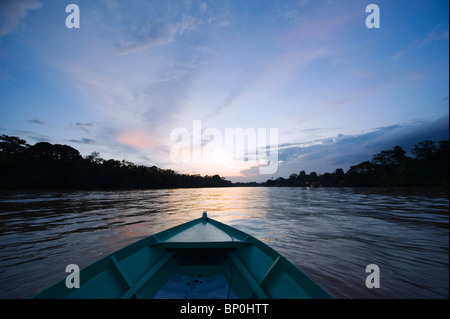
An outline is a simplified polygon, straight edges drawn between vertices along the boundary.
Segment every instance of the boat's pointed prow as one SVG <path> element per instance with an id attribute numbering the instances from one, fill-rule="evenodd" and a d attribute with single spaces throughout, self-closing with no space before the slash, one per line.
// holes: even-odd
<path id="1" fill-rule="evenodd" d="M 205 299 L 214 298 L 322 298 L 331 298 L 324 290 L 299 269 L 270 247 L 248 234 L 208 217 L 205 210 L 202 217 L 166 230 L 146 238 L 105 257 L 80 271 L 82 281 L 79 289 L 69 289 L 63 279 L 53 286 L 34 296 L 34 298 L 81 298 L 85 299 L 98 298 L 201 298 Z"/>

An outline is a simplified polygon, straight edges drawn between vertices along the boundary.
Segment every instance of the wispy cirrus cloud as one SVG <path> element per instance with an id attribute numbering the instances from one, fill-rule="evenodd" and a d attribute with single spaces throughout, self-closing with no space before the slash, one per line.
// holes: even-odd
<path id="1" fill-rule="evenodd" d="M 85 138 L 82 138 L 78 139 L 71 139 L 66 141 L 79 144 L 86 144 L 93 145 L 97 143 L 93 140 L 94 139 Z"/>
<path id="2" fill-rule="evenodd" d="M 183 14 L 180 20 L 176 22 L 165 21 L 156 19 L 149 21 L 134 21 L 131 23 L 124 26 L 122 32 L 122 38 L 117 41 L 116 46 L 117 54 L 124 55 L 137 52 L 141 52 L 152 46 L 162 46 L 167 45 L 173 42 L 177 36 L 182 36 L 198 29 L 198 28 L 204 21 L 189 15 Z"/>
<path id="3" fill-rule="evenodd" d="M 39 118 L 36 118 L 32 119 L 26 121 L 33 124 L 43 125 L 47 125 L 47 123 L 42 120 L 38 119 Z"/>
<path id="4" fill-rule="evenodd" d="M 140 149 L 144 149 L 148 150 L 154 148 L 157 144 L 156 139 L 151 138 L 150 134 L 143 129 L 137 129 L 121 132 L 116 136 L 116 140 L 121 143 L 134 148 Z"/>
<path id="5" fill-rule="evenodd" d="M 85 123 L 77 122 L 75 123 L 71 123 L 69 124 L 70 128 L 74 129 L 75 130 L 80 130 L 89 135 L 91 134 L 91 130 L 93 129 L 94 125 L 95 124 L 91 122 Z"/>
<path id="6" fill-rule="evenodd" d="M 180 167 L 171 164 L 169 156 L 173 142 L 168 138 L 175 127 L 191 127 L 194 120 L 201 119 L 207 128 L 280 128 L 280 155 L 279 176 L 287 176 L 300 170 L 328 171 L 369 157 L 387 145 L 388 137 L 396 141 L 414 131 L 396 123 L 440 117 L 448 107 L 448 78 L 445 46 L 448 36 L 447 1 L 428 0 L 431 15 L 424 15 L 422 21 L 406 31 L 403 27 L 418 16 L 421 11 L 412 5 L 411 14 L 400 15 L 379 30 L 368 30 L 364 24 L 364 5 L 358 0 L 339 1 L 331 0 L 316 1 L 300 0 L 281 3 L 277 1 L 241 1 L 173 0 L 161 1 L 77 0 L 82 12 L 82 28 L 68 31 L 64 26 L 64 3 L 38 10 L 41 0 L 0 0 L 0 36 L 20 31 L 24 36 L 5 38 L 5 49 L 11 59 L 0 65 L 2 79 L 9 74 L 22 81 L 26 97 L 10 81 L 2 91 L 0 100 L 11 106 L 0 118 L 0 127 L 20 129 L 32 141 L 48 139 L 58 143 L 68 142 L 86 153 L 99 150 L 103 157 L 125 158 L 189 171 L 191 167 Z M 226 163 L 221 153 L 213 154 L 211 169 L 223 175 L 226 165 L 234 166 L 225 174 L 241 169 L 241 178 L 252 170 L 238 162 Z M 403 12 L 403 5 L 392 3 L 391 7 Z M 397 59 L 410 55 L 398 62 L 391 57 L 398 49 Z M 204 165 L 200 164 L 195 169 L 200 172 Z"/>
<path id="7" fill-rule="evenodd" d="M 171 43 L 174 39 L 178 28 L 174 25 L 169 24 L 163 21 L 158 21 L 157 20 L 148 22 L 145 24 L 136 24 L 128 26 L 124 31 L 123 37 L 116 43 L 117 54 L 124 55 L 144 50 L 150 46 L 162 46 Z"/>
<path id="8" fill-rule="evenodd" d="M 282 31 L 277 39 L 267 39 L 272 42 L 263 43 L 260 52 L 251 55 L 239 77 L 238 81 L 231 88 L 228 95 L 223 98 L 223 102 L 204 116 L 206 120 L 223 116 L 225 112 L 233 108 L 235 109 L 258 103 L 270 101 L 275 104 L 279 104 L 286 97 L 280 96 L 280 92 L 298 80 L 309 76 L 306 69 L 321 60 L 326 64 L 336 57 L 342 54 L 331 39 L 341 36 L 341 30 L 353 25 L 353 22 L 362 14 L 352 6 L 342 8 L 336 4 L 332 7 L 340 13 L 330 14 L 333 9 L 324 10 L 318 9 L 323 15 L 322 20 L 312 19 L 303 13 L 299 13 L 298 9 L 308 5 L 309 1 L 297 2 L 294 10 L 288 5 L 283 5 L 274 12 L 275 17 L 295 20 L 295 23 L 289 24 L 287 28 Z M 256 55 L 258 63 L 254 61 Z M 264 51 L 269 46 L 270 50 Z"/>
<path id="9" fill-rule="evenodd" d="M 311 140 L 307 143 L 286 143 L 279 146 L 279 159 L 281 162 L 276 177 L 282 176 L 287 177 L 291 174 L 304 170 L 308 172 L 315 171 L 319 173 L 331 172 L 338 168 L 342 168 L 346 170 L 351 166 L 367 160 L 371 160 L 372 156 L 383 150 L 391 149 L 397 145 L 401 146 L 405 151 L 410 152 L 414 145 L 426 139 L 435 141 L 448 140 L 449 136 L 449 114 L 436 120 L 432 121 L 423 121 L 412 123 L 407 123 L 380 127 L 360 134 L 348 135 L 339 134 L 332 137 L 318 139 L 314 141 Z M 271 176 L 259 176 L 263 180 L 267 180 Z M 247 173 L 251 174 L 252 170 Z"/>
<path id="10" fill-rule="evenodd" d="M 421 37 L 410 43 L 408 47 L 399 51 L 395 53 L 392 57 L 395 60 L 399 59 L 406 55 L 413 50 L 422 48 L 424 46 L 433 42 L 449 40 L 449 30 L 438 30 L 440 26 L 437 26 L 423 37 Z"/>
<path id="11" fill-rule="evenodd" d="M 8 135 L 15 136 L 17 136 L 24 139 L 28 142 L 32 141 L 37 142 L 55 142 L 55 138 L 51 137 L 47 135 L 39 134 L 35 132 L 27 130 L 15 129 L 9 129 L 1 128 L 0 126 L 0 130 L 4 132 Z"/>
<path id="12" fill-rule="evenodd" d="M 17 30 L 19 23 L 21 19 L 25 18 L 29 10 L 35 10 L 41 8 L 42 4 L 37 0 L 19 0 L 21 1 L 13 0 L 2 0 L 0 3 L 0 15 L 2 18 L 0 24 L 0 37 L 11 33 Z"/>
<path id="13" fill-rule="evenodd" d="M 352 166 L 371 159 L 376 154 L 383 150 L 391 149 L 397 145 L 401 146 L 406 152 L 410 152 L 417 143 L 427 139 L 435 141 L 448 140 L 449 136 L 449 114 L 434 121 L 425 121 L 380 127 L 361 134 L 347 135 L 339 134 L 333 137 L 311 140 L 306 143 L 302 142 L 296 143 L 286 143 L 278 146 L 279 160 L 277 173 L 272 175 L 260 175 L 257 167 L 245 169 L 231 178 L 235 181 L 251 181 L 263 182 L 271 178 L 282 177 L 286 178 L 303 170 L 309 173 L 314 171 L 320 174 L 327 172 L 332 172 L 338 168 L 343 168 L 345 172 Z"/>

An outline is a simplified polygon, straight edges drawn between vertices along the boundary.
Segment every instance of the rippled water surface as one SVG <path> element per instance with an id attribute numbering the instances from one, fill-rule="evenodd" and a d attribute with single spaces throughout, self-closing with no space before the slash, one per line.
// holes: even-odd
<path id="1" fill-rule="evenodd" d="M 434 190 L 310 188 L 212 188 L 208 189 L 190 189 L 102 192 L 28 192 L 0 193 L 0 298 L 27 298 L 65 276 L 65 266 L 72 263 L 83 267 L 112 252 L 139 239 L 200 216 L 205 209 L 210 217 L 249 233 L 277 250 L 305 272 L 336 298 L 449 298 L 449 234 L 448 221 L 449 205 L 448 192 Z M 365 284 L 366 276 L 365 269 L 368 264 L 377 264 L 380 269 L 380 288 L 368 289 Z"/>

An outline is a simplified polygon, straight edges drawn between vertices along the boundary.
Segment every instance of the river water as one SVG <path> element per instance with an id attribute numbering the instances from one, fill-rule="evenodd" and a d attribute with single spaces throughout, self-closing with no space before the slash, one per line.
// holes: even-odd
<path id="1" fill-rule="evenodd" d="M 316 281 L 335 298 L 449 298 L 449 191 L 417 189 L 286 188 L 224 188 L 123 191 L 57 192 L 22 192 L 0 193 L 0 298 L 27 298 L 49 285 L 66 276 L 65 268 L 69 263 L 83 267 L 112 252 L 144 237 L 201 216 L 203 211 L 208 211 L 208 216 L 244 231 L 261 240 L 282 254 Z M 380 288 L 366 288 L 366 267 L 369 263 L 379 266 Z"/>

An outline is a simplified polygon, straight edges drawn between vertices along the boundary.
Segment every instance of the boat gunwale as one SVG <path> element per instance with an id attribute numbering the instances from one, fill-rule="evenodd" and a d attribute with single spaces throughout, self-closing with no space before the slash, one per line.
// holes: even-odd
<path id="1" fill-rule="evenodd" d="M 258 284 L 261 285 L 268 281 L 273 274 L 270 274 L 271 269 L 278 263 L 277 268 L 281 267 L 290 276 L 297 282 L 307 282 L 308 286 L 306 293 L 310 295 L 313 293 L 322 299 L 332 298 L 321 286 L 314 281 L 305 273 L 273 248 L 254 237 L 238 229 L 208 217 L 205 211 L 202 217 L 183 223 L 149 236 L 143 238 L 135 242 L 125 246 L 116 251 L 112 252 L 80 269 L 85 274 L 89 274 L 86 283 L 107 268 L 111 260 L 115 259 L 120 263 L 121 260 L 145 247 L 154 248 L 161 248 L 165 253 L 161 252 L 162 256 L 167 256 L 172 249 L 193 249 L 215 247 L 220 248 L 235 249 L 244 246 L 254 246 L 271 259 L 273 263 L 269 268 L 264 276 Z M 229 235 L 231 240 L 229 241 L 207 242 L 166 242 L 163 238 L 170 238 L 170 235 L 180 233 L 198 224 L 204 222 L 209 223 Z M 64 285 L 65 278 L 63 278 L 52 285 L 40 291 L 31 297 L 33 299 L 40 298 L 48 292 L 62 284 Z M 62 298 L 70 296 L 69 290 Z"/>
<path id="2" fill-rule="evenodd" d="M 317 294 L 322 299 L 327 299 L 332 298 L 330 294 L 317 283 L 313 280 L 303 271 L 280 253 L 268 245 L 264 243 L 255 237 L 231 226 L 225 224 L 213 219 L 209 219 L 209 217 L 206 217 L 209 221 L 220 228 L 224 228 L 233 232 L 242 234 L 246 236 L 246 240 L 249 244 L 253 245 L 260 250 L 270 258 L 271 258 L 273 262 L 272 266 L 277 263 L 291 276 L 300 281 L 307 281 L 309 285 L 308 294 Z M 259 284 L 263 284 L 263 282 L 267 280 L 266 275 L 263 278 Z M 271 277 L 274 274 L 270 274 Z"/>

